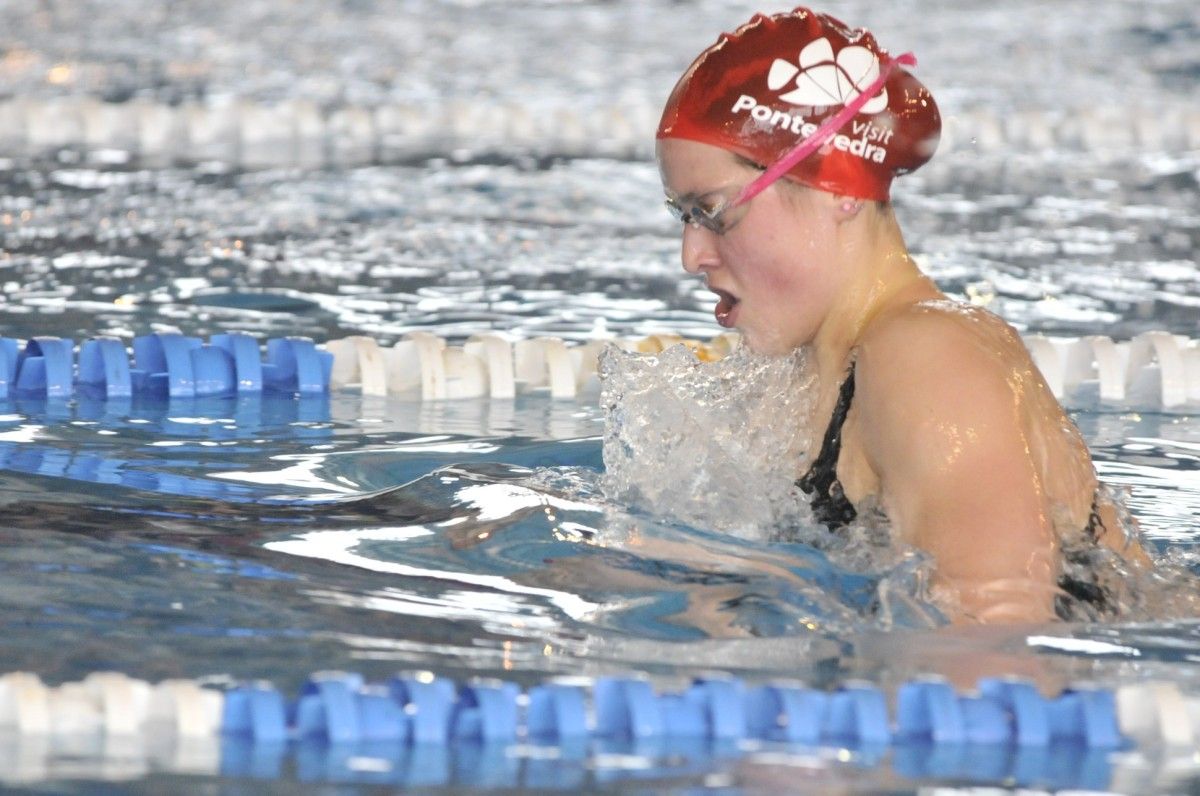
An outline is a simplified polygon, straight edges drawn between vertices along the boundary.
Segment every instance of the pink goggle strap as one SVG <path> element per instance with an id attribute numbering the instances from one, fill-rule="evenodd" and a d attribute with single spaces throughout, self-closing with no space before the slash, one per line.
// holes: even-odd
<path id="1" fill-rule="evenodd" d="M 765 172 L 744 188 L 730 203 L 729 208 L 736 207 L 752 199 L 834 136 L 839 129 L 881 90 L 894 71 L 901 65 L 915 67 L 917 62 L 913 53 L 905 53 L 883 64 L 879 76 L 856 97 L 845 105 L 843 109 L 820 125 L 814 133 L 801 141 L 769 167 Z"/>

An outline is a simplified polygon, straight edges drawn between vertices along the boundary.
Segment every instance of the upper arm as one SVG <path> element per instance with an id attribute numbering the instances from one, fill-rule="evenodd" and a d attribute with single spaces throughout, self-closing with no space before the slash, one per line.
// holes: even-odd
<path id="1" fill-rule="evenodd" d="M 880 480 L 883 502 L 899 536 L 934 555 L 938 580 L 959 590 L 968 610 L 977 613 L 1019 605 L 1013 612 L 1023 618 L 1050 618 L 1057 568 L 1056 541 L 1047 500 L 1035 462 L 1023 412 L 1024 384 L 1012 359 L 996 349 L 996 343 L 964 331 L 954 319 L 932 317 L 894 323 L 892 329 L 864 344 L 859 357 L 860 420 L 868 457 Z"/>

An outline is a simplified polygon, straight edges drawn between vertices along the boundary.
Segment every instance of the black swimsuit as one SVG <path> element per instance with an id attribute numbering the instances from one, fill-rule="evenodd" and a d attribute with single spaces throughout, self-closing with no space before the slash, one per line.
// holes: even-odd
<path id="1" fill-rule="evenodd" d="M 796 482 L 797 486 L 811 498 L 811 507 L 817 520 L 835 532 L 856 520 L 857 511 L 845 495 L 836 472 L 842 444 L 842 431 L 855 391 L 855 366 L 852 362 L 847 376 L 841 386 L 836 404 L 819 453 L 808 471 Z M 1091 607 L 1093 614 L 1110 615 L 1114 609 L 1112 592 L 1098 581 L 1094 567 L 1089 566 L 1096 541 L 1104 527 L 1094 496 L 1084 535 L 1089 544 L 1064 548 L 1062 552 L 1064 568 L 1072 571 L 1061 574 L 1058 583 L 1061 593 L 1055 599 L 1056 614 L 1063 619 L 1076 618 L 1071 604 L 1076 601 Z"/>
<path id="2" fill-rule="evenodd" d="M 854 395 L 856 374 L 852 363 L 849 372 L 841 386 L 838 398 L 819 453 L 808 472 L 796 482 L 802 491 L 811 497 L 811 507 L 817 520 L 835 530 L 850 524 L 857 516 L 856 509 L 846 497 L 837 476 L 836 470 L 842 443 L 842 429 Z"/>

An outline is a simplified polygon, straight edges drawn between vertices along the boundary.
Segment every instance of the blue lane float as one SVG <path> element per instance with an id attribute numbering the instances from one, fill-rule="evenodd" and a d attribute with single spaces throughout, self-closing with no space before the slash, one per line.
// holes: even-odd
<path id="1" fill-rule="evenodd" d="M 1118 749 L 1129 744 L 1120 731 L 1113 692 L 1097 688 L 1068 689 L 1053 699 L 1041 696 L 1031 684 L 1020 681 L 982 681 L 976 694 L 960 695 L 942 681 L 914 681 L 898 688 L 896 716 L 891 716 L 884 691 L 869 683 L 848 683 L 835 691 L 821 691 L 794 684 L 770 684 L 751 687 L 734 677 L 698 679 L 683 691 L 658 693 L 649 681 L 638 677 L 597 678 L 589 693 L 580 685 L 553 683 L 535 686 L 526 694 L 512 682 L 485 679 L 464 684 L 430 676 L 398 677 L 383 685 L 369 685 L 355 674 L 327 673 L 311 678 L 285 712 L 280 709 L 284 698 L 267 683 L 240 686 L 227 692 L 223 732 L 250 734 L 256 741 L 317 736 L 336 743 L 385 738 L 449 745 L 464 741 L 511 742 L 528 736 L 556 740 L 585 737 L 647 741 L 664 738 L 734 741 L 749 740 L 836 744 L 842 746 L 884 746 L 896 742 L 967 743 L 1030 746 L 1070 743 L 1093 749 Z"/>
<path id="2" fill-rule="evenodd" d="M 78 381 L 81 391 L 89 392 L 106 399 L 127 398 L 133 395 L 133 383 L 130 365 L 124 346 L 118 339 L 107 337 L 86 340 L 80 347 Z"/>
<path id="3" fill-rule="evenodd" d="M 589 734 L 584 690 L 581 686 L 559 683 L 549 683 L 530 688 L 526 724 L 530 737 L 546 742 L 565 742 L 587 738 Z"/>
<path id="4" fill-rule="evenodd" d="M 264 361 L 258 339 L 239 333 L 214 335 L 210 342 L 176 333 L 157 333 L 135 337 L 132 343 L 133 361 L 121 340 L 109 337 L 92 338 L 81 343 L 76 364 L 74 341 L 64 338 L 34 337 L 21 346 L 17 340 L 0 337 L 0 399 L 15 398 L 69 399 L 76 396 L 109 400 L 128 398 L 197 398 L 253 395 L 265 392 L 306 395 L 328 393 L 334 355 L 317 347 L 312 340 L 296 336 L 266 340 Z"/>
<path id="5" fill-rule="evenodd" d="M 50 399 L 69 398 L 73 391 L 74 369 L 74 347 L 70 340 L 47 337 L 37 337 L 29 340 L 17 357 L 14 382 L 17 391 L 21 393 L 39 393 Z"/>
<path id="6" fill-rule="evenodd" d="M 267 340 L 267 362 L 261 367 L 264 387 L 281 392 L 293 392 L 303 394 L 320 394 L 328 391 L 333 360 L 332 354 L 317 349 L 312 340 L 306 338 L 290 337 Z"/>
<path id="7" fill-rule="evenodd" d="M 393 678 L 387 685 L 390 696 L 406 709 L 406 719 L 410 728 L 407 734 L 415 744 L 443 744 L 448 736 L 452 712 L 456 699 L 456 687 L 453 682 L 428 676 L 401 676 Z"/>
<path id="8" fill-rule="evenodd" d="M 268 684 L 260 683 L 239 686 L 226 692 L 220 730 L 224 733 L 246 737 L 257 743 L 282 743 L 289 738 L 286 704 L 281 693 Z"/>
<path id="9" fill-rule="evenodd" d="M 248 335 L 239 333 L 226 333 L 211 336 L 212 345 L 228 353 L 233 362 L 237 390 L 238 394 L 259 393 L 263 388 L 263 366 L 257 340 Z"/>
<path id="10" fill-rule="evenodd" d="M 19 342 L 14 339 L 0 337 L 0 399 L 8 398 L 11 392 L 15 390 L 18 358 L 19 354 Z"/>
<path id="11" fill-rule="evenodd" d="M 815 744 L 820 742 L 823 718 L 829 699 L 828 694 L 811 688 L 789 685 L 763 685 L 749 691 L 746 700 L 746 708 L 749 732 L 755 736 L 772 741 L 805 744 Z"/>

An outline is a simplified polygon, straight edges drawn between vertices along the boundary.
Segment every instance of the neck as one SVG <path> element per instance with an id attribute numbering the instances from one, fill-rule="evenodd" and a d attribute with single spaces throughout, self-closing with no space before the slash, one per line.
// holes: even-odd
<path id="1" fill-rule="evenodd" d="M 839 250 L 844 253 L 838 265 L 847 276 L 837 304 L 832 308 L 812 342 L 821 383 L 837 388 L 849 363 L 850 353 L 876 318 L 892 308 L 943 296 L 932 282 L 922 274 L 909 254 L 895 218 L 890 211 L 878 211 L 870 204 L 854 218 L 843 223 L 838 235 L 842 238 Z"/>

